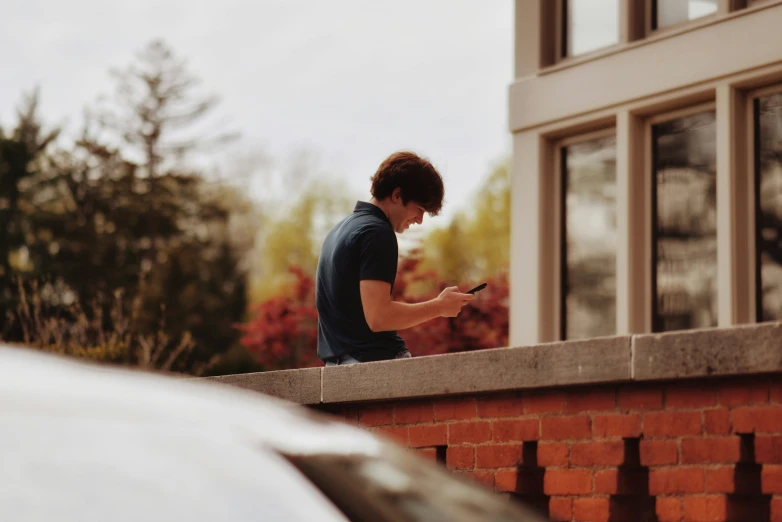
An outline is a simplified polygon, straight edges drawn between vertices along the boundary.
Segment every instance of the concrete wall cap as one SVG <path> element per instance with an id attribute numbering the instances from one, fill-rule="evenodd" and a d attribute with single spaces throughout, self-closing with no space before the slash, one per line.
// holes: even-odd
<path id="1" fill-rule="evenodd" d="M 336 367 L 315 368 L 212 377 L 215 381 L 257 391 L 302 404 L 351 403 L 455 395 L 596 384 L 776 373 L 782 373 L 782 321 L 743 326 L 614 337 L 551 343 L 523 347 L 499 348 Z"/>

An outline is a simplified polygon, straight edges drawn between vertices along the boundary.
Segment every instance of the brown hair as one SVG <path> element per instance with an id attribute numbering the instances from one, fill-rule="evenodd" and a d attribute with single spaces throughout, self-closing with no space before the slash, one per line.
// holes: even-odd
<path id="1" fill-rule="evenodd" d="M 411 152 L 401 151 L 391 155 L 382 162 L 371 179 L 371 194 L 376 199 L 381 200 L 391 196 L 396 188 L 400 188 L 403 203 L 407 204 L 411 201 L 418 203 L 432 216 L 437 215 L 442 207 L 444 195 L 444 188 L 443 181 L 439 173 L 429 161 Z"/>

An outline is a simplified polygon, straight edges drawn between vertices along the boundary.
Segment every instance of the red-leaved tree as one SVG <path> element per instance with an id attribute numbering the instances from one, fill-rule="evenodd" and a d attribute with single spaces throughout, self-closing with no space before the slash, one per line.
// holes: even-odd
<path id="1" fill-rule="evenodd" d="M 272 297 L 253 307 L 254 316 L 249 322 L 237 326 L 245 333 L 239 342 L 254 355 L 267 370 L 277 370 L 310 367 L 323 365 L 317 356 L 317 315 L 314 296 L 314 280 L 299 267 L 290 267 L 290 271 L 294 277 L 294 281 L 287 293 Z"/>
<path id="2" fill-rule="evenodd" d="M 323 366 L 317 355 L 317 313 L 315 308 L 314 279 L 296 266 L 290 269 L 295 278 L 289 292 L 269 299 L 254 307 L 254 315 L 248 323 L 239 326 L 244 333 L 241 342 L 269 370 Z M 487 287 L 476 295 L 475 299 L 463 309 L 457 318 L 438 318 L 399 332 L 414 356 L 430 355 L 508 346 L 508 301 L 509 293 L 507 272 L 502 272 L 486 279 Z M 395 301 L 418 302 L 436 297 L 448 284 L 441 281 L 436 272 L 420 270 L 420 258 L 412 254 L 400 263 L 393 294 Z M 460 290 L 467 290 L 468 284 L 459 283 Z"/>

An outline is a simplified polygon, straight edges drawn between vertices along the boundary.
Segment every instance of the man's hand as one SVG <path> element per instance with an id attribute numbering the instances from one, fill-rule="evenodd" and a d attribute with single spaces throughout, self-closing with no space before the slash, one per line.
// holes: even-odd
<path id="1" fill-rule="evenodd" d="M 472 294 L 461 293 L 456 286 L 445 288 L 436 299 L 441 310 L 441 317 L 456 317 L 459 313 L 464 305 L 471 301 L 475 296 Z"/>

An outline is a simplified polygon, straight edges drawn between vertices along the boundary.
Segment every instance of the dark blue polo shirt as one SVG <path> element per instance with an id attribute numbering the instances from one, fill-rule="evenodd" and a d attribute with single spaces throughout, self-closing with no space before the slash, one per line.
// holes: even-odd
<path id="1" fill-rule="evenodd" d="M 360 280 L 378 280 L 390 283 L 392 290 L 395 281 L 398 259 L 398 244 L 392 225 L 382 210 L 371 203 L 358 201 L 352 214 L 339 221 L 326 236 L 320 253 L 316 277 L 316 305 L 318 313 L 318 355 L 321 360 L 326 361 L 345 355 L 349 355 L 362 362 L 392 359 L 400 352 L 406 349 L 403 339 L 397 335 L 396 331 L 372 332 L 365 319 L 360 293 Z"/>

